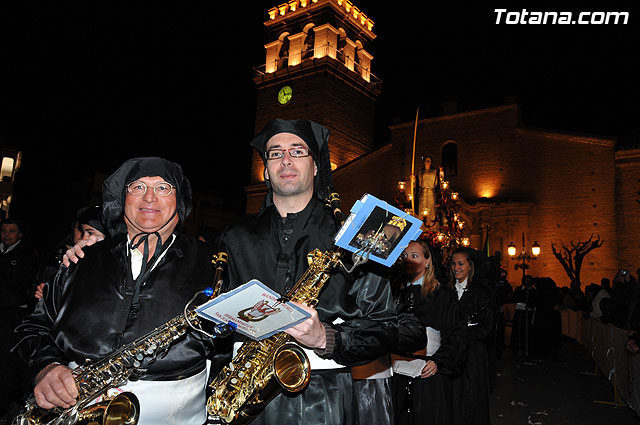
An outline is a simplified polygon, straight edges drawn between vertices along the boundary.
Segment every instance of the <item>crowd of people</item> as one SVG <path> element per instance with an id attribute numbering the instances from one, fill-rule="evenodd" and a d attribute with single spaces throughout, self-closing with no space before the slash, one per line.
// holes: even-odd
<path id="1" fill-rule="evenodd" d="M 222 232 L 192 237 L 184 233 L 184 223 L 191 210 L 191 186 L 180 165 L 163 158 L 149 157 L 128 159 L 104 181 L 102 204 L 79 210 L 68 235 L 49 254 L 39 258 L 34 247 L 22 240 L 23 224 L 16 220 L 4 220 L 1 227 L 0 268 L 2 347 L 0 366 L 6 381 L 2 387 L 0 416 L 12 420 L 30 395 L 41 409 L 68 408 L 78 402 L 79 391 L 72 370 L 89 359 L 94 362 L 155 329 L 181 312 L 210 283 L 215 273 L 211 255 L 220 250 L 229 255 L 224 274 L 225 292 L 256 278 L 279 294 L 287 294 L 307 269 L 307 254 L 315 249 L 325 252 L 335 249 L 332 239 L 344 220 L 338 201 L 324 203 L 333 193 L 329 155 L 329 130 L 311 120 L 273 120 L 250 142 L 263 160 L 267 196 L 260 212 L 237 221 Z M 505 349 L 505 304 L 516 304 L 510 344 L 513 352 L 555 354 L 561 344 L 559 308 L 582 309 L 587 314 L 637 331 L 637 282 L 627 273 L 616 274 L 611 285 L 590 285 L 581 296 L 558 287 L 550 278 L 523 277 L 522 285 L 512 289 L 498 251 L 492 258 L 472 248 L 458 248 L 446 259 L 436 245 L 420 238 L 409 243 L 398 262 L 389 269 L 369 262 L 354 268 L 347 257 L 340 266 L 329 271 L 329 281 L 313 306 L 298 304 L 310 317 L 284 331 L 303 348 L 311 367 L 311 378 L 302 392 L 281 392 L 250 418 L 250 424 L 294 423 L 348 425 L 369 421 L 382 424 L 490 424 L 489 403 L 496 376 L 495 364 Z M 109 396 L 130 390 L 140 403 L 138 424 L 202 424 L 216 420 L 206 412 L 211 382 L 244 340 L 236 333 L 213 338 L 189 331 L 160 356 L 141 358 L 134 377 L 110 391 Z M 356 376 L 355 371 L 375 363 L 378 371 Z"/>
<path id="2" fill-rule="evenodd" d="M 635 344 L 634 339 L 640 327 L 640 287 L 635 277 L 628 270 L 620 269 L 611 280 L 606 277 L 602 278 L 600 284 L 592 283 L 586 286 L 583 291 L 578 285 L 558 287 L 552 279 L 547 277 L 541 278 L 524 275 L 520 286 L 516 287 L 507 301 L 515 304 L 515 310 L 513 315 L 510 346 L 514 353 L 523 352 L 538 354 L 555 354 L 562 344 L 560 311 L 567 309 L 582 312 L 584 317 L 599 320 L 627 331 L 631 345 Z"/>

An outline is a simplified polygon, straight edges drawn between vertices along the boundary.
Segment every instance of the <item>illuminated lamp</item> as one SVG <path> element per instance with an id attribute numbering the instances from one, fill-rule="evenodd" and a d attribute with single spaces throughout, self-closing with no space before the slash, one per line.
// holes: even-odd
<path id="1" fill-rule="evenodd" d="M 541 249 L 540 245 L 539 245 L 536 240 L 532 246 L 532 254 L 535 258 L 536 257 L 539 255 L 540 255 Z"/>
<path id="2" fill-rule="evenodd" d="M 507 250 L 508 254 L 510 257 L 514 257 L 516 254 L 516 247 L 512 241 L 508 246 Z"/>

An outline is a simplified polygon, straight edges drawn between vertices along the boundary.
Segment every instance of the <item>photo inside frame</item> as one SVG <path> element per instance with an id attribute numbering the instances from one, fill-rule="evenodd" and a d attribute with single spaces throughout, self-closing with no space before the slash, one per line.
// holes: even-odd
<path id="1" fill-rule="evenodd" d="M 349 243 L 350 246 L 362 251 L 362 254 L 368 253 L 383 259 L 387 259 L 404 236 L 409 230 L 413 224 L 404 218 L 393 213 L 376 205 L 363 224 Z"/>

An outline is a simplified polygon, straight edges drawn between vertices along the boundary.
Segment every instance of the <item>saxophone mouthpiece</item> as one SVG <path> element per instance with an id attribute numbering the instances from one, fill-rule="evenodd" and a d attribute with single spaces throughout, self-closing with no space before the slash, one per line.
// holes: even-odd
<path id="1" fill-rule="evenodd" d="M 341 206 L 339 194 L 336 192 L 332 192 L 329 197 L 329 200 L 328 200 L 330 208 L 333 210 L 334 214 L 342 213 L 340 208 Z"/>
<path id="2" fill-rule="evenodd" d="M 225 252 L 221 251 L 217 253 L 219 254 L 214 255 L 214 259 L 211 261 L 218 267 L 222 267 L 227 264 L 228 258 L 228 254 Z"/>

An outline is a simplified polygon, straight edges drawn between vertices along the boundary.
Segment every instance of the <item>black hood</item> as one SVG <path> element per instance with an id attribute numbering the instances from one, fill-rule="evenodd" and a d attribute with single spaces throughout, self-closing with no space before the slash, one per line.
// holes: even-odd
<path id="1" fill-rule="evenodd" d="M 77 211 L 76 215 L 77 217 L 77 221 L 81 224 L 85 224 L 91 226 L 102 233 L 106 235 L 107 231 L 104 225 L 102 218 L 102 210 L 101 206 L 97 205 L 93 205 L 84 207 Z"/>
<path id="2" fill-rule="evenodd" d="M 177 213 L 179 220 L 178 230 L 191 212 L 192 205 L 191 201 L 192 192 L 190 183 L 183 173 L 180 165 L 159 157 L 142 157 L 128 160 L 124 163 L 110 176 L 103 182 L 103 203 L 102 207 L 103 221 L 111 237 L 128 232 L 124 220 L 124 209 L 126 194 L 126 185 L 142 177 L 161 177 L 176 187 Z"/>
<path id="3" fill-rule="evenodd" d="M 274 119 L 268 122 L 263 129 L 250 143 L 259 153 L 266 167 L 266 160 L 264 155 L 267 142 L 274 136 L 281 133 L 290 133 L 302 138 L 310 149 L 312 157 L 319 171 L 314 179 L 314 194 L 323 201 L 333 192 L 331 173 L 331 167 L 328 142 L 329 138 L 329 129 L 315 122 L 303 119 L 291 120 Z M 269 191 L 266 201 L 267 206 L 272 203 L 272 190 L 270 182 L 266 179 L 265 183 Z"/>

